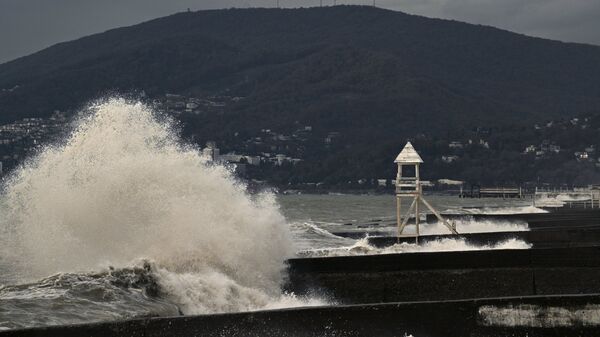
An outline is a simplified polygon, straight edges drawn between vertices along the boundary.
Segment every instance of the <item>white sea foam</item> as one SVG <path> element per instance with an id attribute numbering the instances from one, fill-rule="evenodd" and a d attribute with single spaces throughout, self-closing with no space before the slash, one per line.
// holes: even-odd
<path id="1" fill-rule="evenodd" d="M 467 217 L 464 218 L 449 220 L 449 222 L 454 224 L 458 232 L 463 233 L 498 232 L 515 231 L 525 231 L 529 230 L 527 222 L 521 221 L 495 220 L 475 219 Z M 449 234 L 448 228 L 440 222 L 429 224 L 422 224 L 420 227 L 421 234 Z M 415 226 L 407 226 L 408 231 L 409 230 Z"/>
<path id="2" fill-rule="evenodd" d="M 373 246 L 368 243 L 368 237 L 357 241 L 354 245 L 346 247 L 309 250 L 300 252 L 299 255 L 305 257 L 343 256 L 364 255 L 389 254 L 405 253 L 424 252 L 459 251 L 487 250 L 500 249 L 530 249 L 531 245 L 521 240 L 515 239 L 511 239 L 492 245 L 475 245 L 467 243 L 465 239 L 461 238 L 456 239 L 450 238 L 446 238 L 428 242 L 423 244 L 401 243 L 392 245 L 388 247 L 380 248 Z"/>
<path id="3" fill-rule="evenodd" d="M 325 305 L 325 301 L 319 298 L 312 298 L 298 297 L 293 294 L 279 293 L 256 287 L 239 284 L 235 279 L 215 269 L 200 271 L 179 273 L 173 272 L 165 268 L 161 268 L 155 272 L 162 290 L 166 292 L 174 303 L 178 304 L 180 310 L 187 314 L 203 314 L 260 310 L 304 306 Z"/>
<path id="4" fill-rule="evenodd" d="M 290 224 L 291 231 L 294 238 L 294 242 L 297 250 L 305 250 L 317 248 L 344 246 L 351 244 L 355 240 L 348 238 L 339 236 L 332 233 L 321 227 L 317 224 L 311 221 L 303 221 L 299 222 L 294 222 Z M 340 226 L 336 224 L 332 224 L 335 226 Z"/>
<path id="5" fill-rule="evenodd" d="M 519 214 L 542 213 L 546 213 L 549 211 L 533 206 L 508 206 L 503 207 L 494 207 L 472 208 L 462 208 L 458 210 L 451 210 L 445 211 L 448 213 L 469 214 L 494 215 L 506 215 Z"/>
<path id="6" fill-rule="evenodd" d="M 285 303 L 299 305 L 315 303 L 286 298 L 280 291 L 285 259 L 293 254 L 294 250 L 288 228 L 271 194 L 250 197 L 225 167 L 210 164 L 196 149 L 182 145 L 168 120 L 159 121 L 153 110 L 143 104 L 119 98 L 111 98 L 93 105 L 64 144 L 46 148 L 16 171 L 5 183 L 1 232 L 0 253 L 25 280 L 60 272 L 90 271 L 109 265 L 123 267 L 140 258 L 155 260 L 158 282 L 185 313 L 202 313 L 247 310 Z"/>
<path id="7" fill-rule="evenodd" d="M 496 219 L 492 220 L 486 219 L 476 219 L 465 215 L 464 217 L 455 219 L 448 220 L 448 223 L 456 225 L 456 230 L 460 233 L 502 232 L 517 231 L 528 231 L 529 229 L 528 225 L 525 221 L 505 220 Z M 420 235 L 451 234 L 450 230 L 442 223 L 438 221 L 433 223 L 420 223 Z M 391 236 L 396 234 L 396 225 L 393 226 L 379 227 L 375 229 L 383 232 L 389 232 Z M 405 227 L 404 234 L 413 234 L 416 232 L 416 228 L 414 224 L 410 224 Z"/>
<path id="8" fill-rule="evenodd" d="M 546 207 L 563 207 L 567 202 L 587 201 L 591 200 L 589 195 L 572 194 L 566 193 L 562 193 L 557 195 L 551 196 L 547 194 L 543 195 L 535 200 L 536 205 Z"/>
<path id="9" fill-rule="evenodd" d="M 301 223 L 296 223 L 294 224 L 296 228 L 300 228 L 305 230 L 304 232 L 312 233 L 319 236 L 326 237 L 332 239 L 345 239 L 326 230 L 313 223 L 309 222 L 303 222 Z"/>

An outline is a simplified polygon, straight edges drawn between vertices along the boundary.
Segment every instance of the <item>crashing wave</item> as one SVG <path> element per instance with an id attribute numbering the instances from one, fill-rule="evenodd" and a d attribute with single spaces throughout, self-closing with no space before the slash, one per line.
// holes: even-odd
<path id="1" fill-rule="evenodd" d="M 127 270 L 133 261 L 141 259 L 153 261 L 150 276 L 162 293 L 160 297 L 186 314 L 251 310 L 286 304 L 293 306 L 312 304 L 281 293 L 286 258 L 295 252 L 289 229 L 272 195 L 267 193 L 251 196 L 227 168 L 208 161 L 196 148 L 181 143 L 172 121 L 156 114 L 149 106 L 119 98 L 110 98 L 92 105 L 69 137 L 61 144 L 49 146 L 19 168 L 5 183 L 1 204 L 0 253 L 3 272 L 1 283 L 21 284 L 53 274 L 59 275 L 43 282 L 57 282 L 58 289 L 63 289 L 62 282 L 73 279 L 72 287 L 105 282 L 113 272 L 97 277 L 87 272 L 113 266 L 118 270 Z M 3 287 L 4 296 L 14 296 L 16 287 Z M 151 298 L 148 285 L 144 285 L 142 293 Z M 34 287 L 30 296 L 45 293 Z M 11 317 L 25 311 L 15 307 Z M 128 293 L 139 288 L 128 286 Z M 103 293 L 100 285 L 95 291 Z M 75 298 L 75 293 L 65 293 Z"/>

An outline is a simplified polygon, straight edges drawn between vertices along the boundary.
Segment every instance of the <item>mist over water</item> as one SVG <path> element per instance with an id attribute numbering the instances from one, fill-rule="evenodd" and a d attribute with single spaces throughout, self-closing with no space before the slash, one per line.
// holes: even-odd
<path id="1" fill-rule="evenodd" d="M 118 98 L 111 98 L 90 106 L 89 111 L 64 143 L 46 148 L 16 171 L 5 183 L 2 201 L 2 217 L 0 253 L 9 269 L 11 284 L 35 280 L 55 273 L 100 271 L 110 266 L 121 268 L 138 265 L 140 260 L 150 261 L 151 271 L 165 296 L 175 302 L 184 313 L 204 313 L 251 310 L 295 301 L 282 297 L 280 290 L 285 261 L 294 251 L 288 228 L 272 195 L 248 196 L 244 185 L 235 180 L 227 168 L 207 162 L 195 148 L 181 144 L 171 122 L 156 115 L 147 105 Z"/>

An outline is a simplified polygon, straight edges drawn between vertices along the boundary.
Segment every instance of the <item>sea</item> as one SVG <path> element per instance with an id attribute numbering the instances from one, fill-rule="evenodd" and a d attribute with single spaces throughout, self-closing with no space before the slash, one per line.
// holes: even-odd
<path id="1" fill-rule="evenodd" d="M 513 240 L 492 246 L 473 246 L 457 239 L 447 239 L 422 245 L 403 244 L 381 249 L 371 247 L 365 239 L 351 239 L 339 234 L 344 231 L 395 235 L 395 199 L 393 195 L 317 194 L 276 194 L 270 190 L 249 194 L 244 182 L 236 178 L 230 167 L 210 162 L 199 149 L 180 140 L 177 122 L 159 114 L 150 106 L 123 98 L 109 97 L 93 103 L 81 112 L 68 137 L 57 143 L 45 146 L 4 179 L 0 200 L 0 330 L 30 327 L 118 320 L 143 317 L 208 314 L 310 306 L 331 305 L 329 299 L 299 296 L 282 291 L 287 259 L 297 257 L 321 257 L 345 255 L 407 253 L 431 251 L 515 248 L 528 249 L 528 243 Z M 468 215 L 482 213 L 510 214 L 544 211 L 531 205 L 531 200 L 461 199 L 455 196 L 424 195 L 434 208 L 443 213 L 457 213 L 466 215 L 456 225 L 459 232 L 507 231 L 528 230 L 527 224 L 504 221 L 477 221 Z M 422 224 L 422 233 L 447 233 L 448 229 L 438 223 Z"/>

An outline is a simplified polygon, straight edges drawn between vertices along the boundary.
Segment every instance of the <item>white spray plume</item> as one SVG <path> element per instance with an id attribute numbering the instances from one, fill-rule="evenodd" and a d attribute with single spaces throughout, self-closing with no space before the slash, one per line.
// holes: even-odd
<path id="1" fill-rule="evenodd" d="M 281 295 L 280 286 L 285 259 L 294 253 L 288 228 L 271 194 L 250 197 L 225 167 L 210 164 L 196 149 L 181 145 L 171 123 L 158 120 L 151 108 L 138 102 L 131 102 L 121 98 L 111 98 L 91 106 L 89 116 L 83 118 L 65 144 L 46 148 L 22 167 L 6 182 L 3 200 L 2 255 L 13 263 L 24 277 L 39 277 L 58 272 L 93 270 L 105 265 L 126 266 L 138 258 L 153 260 L 159 267 L 159 281 L 188 312 L 197 313 L 241 310 L 260 306 Z"/>

